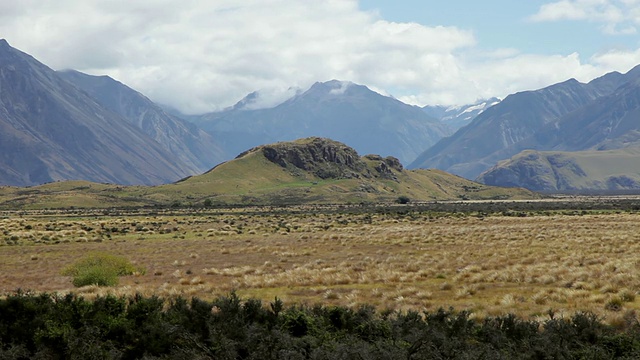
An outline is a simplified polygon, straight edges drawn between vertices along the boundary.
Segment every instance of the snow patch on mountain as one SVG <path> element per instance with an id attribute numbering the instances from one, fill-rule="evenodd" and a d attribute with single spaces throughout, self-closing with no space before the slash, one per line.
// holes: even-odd
<path id="1" fill-rule="evenodd" d="M 501 101 L 498 97 L 485 100 L 481 100 L 473 104 L 463 105 L 455 105 L 447 107 L 441 106 L 427 106 L 423 108 L 424 111 L 440 120 L 442 122 L 453 128 L 454 130 L 466 125 L 469 123 L 488 108 L 497 104 Z"/>

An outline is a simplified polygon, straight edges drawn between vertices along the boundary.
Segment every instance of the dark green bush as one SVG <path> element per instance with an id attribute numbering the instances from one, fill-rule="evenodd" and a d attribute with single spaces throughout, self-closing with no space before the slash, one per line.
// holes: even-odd
<path id="1" fill-rule="evenodd" d="M 401 204 L 407 204 L 411 201 L 409 197 L 407 196 L 401 195 L 403 196 L 399 196 L 396 200 L 396 203 Z"/>
<path id="2" fill-rule="evenodd" d="M 286 307 L 277 299 L 269 308 L 256 299 L 243 300 L 233 293 L 210 302 L 194 298 L 189 301 L 181 298 L 167 300 L 156 297 L 99 297 L 91 302 L 76 296 L 35 295 L 19 292 L 0 300 L 0 359 L 27 359 L 31 358 L 64 359 L 114 358 L 123 359 L 346 359 L 477 359 L 549 359 L 608 358 L 633 359 L 640 358 L 640 324 L 630 318 L 623 332 L 604 324 L 594 315 L 579 313 L 568 319 L 551 318 L 541 323 L 521 319 L 511 315 L 486 319 L 481 322 L 471 319 L 468 313 L 443 310 L 429 313 L 387 311 L 379 314 L 370 305 L 357 308 L 314 306 L 298 306 Z"/>

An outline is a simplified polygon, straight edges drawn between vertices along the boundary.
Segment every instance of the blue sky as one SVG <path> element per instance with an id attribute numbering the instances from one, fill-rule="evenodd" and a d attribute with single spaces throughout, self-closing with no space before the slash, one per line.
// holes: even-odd
<path id="1" fill-rule="evenodd" d="M 338 79 L 365 85 L 376 91 L 415 105 L 448 105 L 465 104 L 493 96 L 504 97 L 514 92 L 536 89 L 572 78 L 585 82 L 611 71 L 625 72 L 640 63 L 640 0 L 453 0 L 441 1 L 394 0 L 181 0 L 28 0 L 22 1 L 0 1 L 0 35 L 13 46 L 32 55 L 54 69 L 74 69 L 96 75 L 106 74 L 132 87 L 158 102 L 172 106 L 186 113 L 200 113 L 224 109 L 254 91 L 259 90 L 259 106 L 272 106 L 319 81 Z"/>
<path id="2" fill-rule="evenodd" d="M 579 53 L 586 58 L 614 49 L 637 49 L 640 43 L 638 34 L 625 34 L 611 35 L 603 33 L 600 22 L 589 20 L 534 21 L 530 19 L 544 4 L 552 4 L 554 1 L 534 0 L 501 0 L 481 1 L 459 0 L 436 1 L 403 0 L 395 1 L 373 0 L 360 0 L 360 9 L 367 11 L 378 11 L 381 17 L 389 21 L 402 22 L 414 22 L 429 26 L 452 26 L 473 31 L 480 47 L 488 49 L 503 48 L 515 48 L 522 52 L 546 55 Z"/>

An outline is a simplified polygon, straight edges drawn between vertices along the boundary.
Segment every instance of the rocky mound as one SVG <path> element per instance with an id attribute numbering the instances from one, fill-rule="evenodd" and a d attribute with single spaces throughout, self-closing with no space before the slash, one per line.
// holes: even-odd
<path id="1" fill-rule="evenodd" d="M 325 138 L 311 137 L 291 142 L 284 142 L 256 147 L 241 154 L 237 158 L 241 158 L 249 154 L 260 151 L 266 159 L 282 167 L 294 171 L 303 171 L 311 173 L 321 179 L 338 179 L 381 178 L 396 179 L 396 172 L 403 172 L 403 166 L 397 158 L 391 157 L 383 158 L 378 155 L 367 155 L 361 158 L 356 150 L 340 142 Z"/>

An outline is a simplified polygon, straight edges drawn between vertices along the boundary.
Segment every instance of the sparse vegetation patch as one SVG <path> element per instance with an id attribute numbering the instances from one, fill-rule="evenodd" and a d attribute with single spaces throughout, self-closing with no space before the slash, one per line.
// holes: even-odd
<path id="1" fill-rule="evenodd" d="M 276 296 L 293 303 L 321 303 L 352 308 L 365 303 L 379 309 L 434 311 L 441 307 L 470 311 L 476 319 L 511 314 L 526 319 L 543 318 L 551 309 L 559 316 L 570 316 L 579 311 L 590 311 L 608 323 L 618 323 L 620 317 L 640 311 L 638 268 L 640 261 L 640 215 L 629 201 L 627 209 L 609 210 L 609 201 L 588 210 L 562 209 L 555 202 L 547 211 L 528 203 L 474 202 L 371 206 L 318 205 L 290 207 L 262 207 L 191 209 L 81 210 L 4 212 L 0 221 L 0 255 L 0 294 L 7 294 L 20 288 L 38 292 L 74 293 L 91 298 L 108 295 L 156 295 L 169 298 L 195 296 L 207 300 L 235 289 L 244 296 L 268 300 Z M 61 274 L 61 269 L 71 269 L 94 252 L 130 261 L 128 273 L 137 275 L 118 277 L 119 272 L 83 264 L 84 272 Z"/>
<path id="2" fill-rule="evenodd" d="M 92 285 L 101 286 L 114 286 L 118 284 L 118 277 L 123 276 L 144 273 L 143 269 L 135 267 L 130 261 L 123 257 L 105 253 L 92 253 L 78 260 L 74 263 L 63 269 L 62 275 L 73 277 L 72 282 L 75 287 L 79 287 Z"/>

